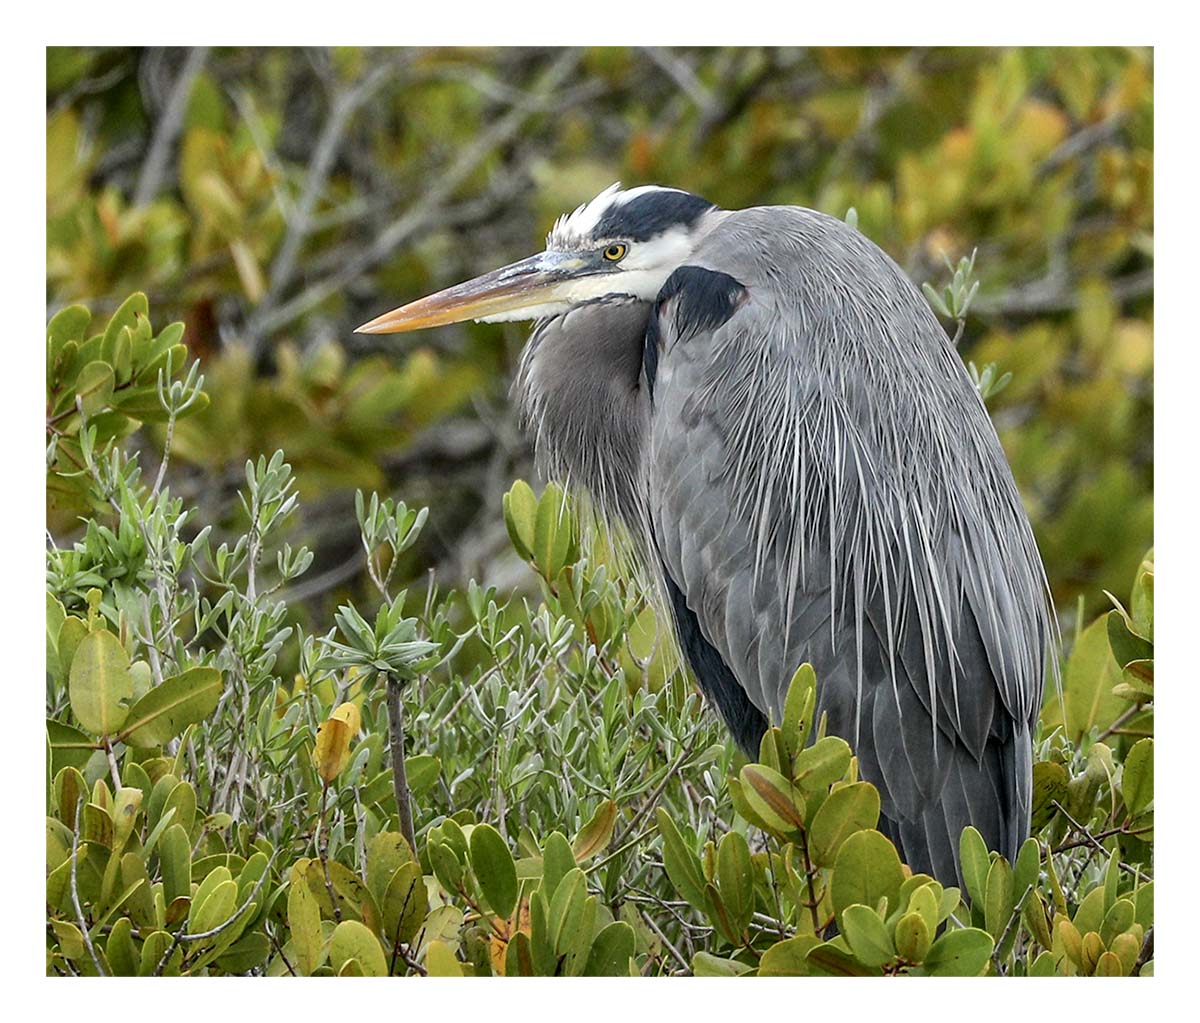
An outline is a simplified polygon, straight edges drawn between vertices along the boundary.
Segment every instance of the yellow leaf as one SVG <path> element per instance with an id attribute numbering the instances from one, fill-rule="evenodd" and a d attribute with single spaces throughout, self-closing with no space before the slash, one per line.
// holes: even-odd
<path id="1" fill-rule="evenodd" d="M 428 976 L 463 976 L 462 969 L 453 952 L 445 943 L 439 940 L 434 940 L 429 943 L 426 953 L 426 967 Z"/>
<path id="2" fill-rule="evenodd" d="M 361 729 L 361 714 L 358 706 L 351 702 L 340 704 L 333 712 L 331 718 L 343 721 L 347 725 L 350 737 L 357 736 Z"/>
<path id="3" fill-rule="evenodd" d="M 345 766 L 348 759 L 351 734 L 349 727 L 343 719 L 331 718 L 323 723 L 318 729 L 314 751 L 314 760 L 320 778 L 327 784 L 335 780 Z"/>

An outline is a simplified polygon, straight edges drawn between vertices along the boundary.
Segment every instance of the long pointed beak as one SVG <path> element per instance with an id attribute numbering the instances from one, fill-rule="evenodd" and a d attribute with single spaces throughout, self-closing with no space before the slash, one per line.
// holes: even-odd
<path id="1" fill-rule="evenodd" d="M 561 301 L 561 290 L 582 264 L 581 260 L 543 252 L 417 300 L 380 316 L 356 328 L 356 333 L 381 334 L 406 332 L 474 319 L 478 320 Z"/>

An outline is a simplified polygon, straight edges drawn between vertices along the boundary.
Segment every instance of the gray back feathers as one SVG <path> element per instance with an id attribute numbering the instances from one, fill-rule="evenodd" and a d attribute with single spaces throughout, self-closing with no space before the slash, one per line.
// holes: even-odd
<path id="1" fill-rule="evenodd" d="M 599 302 L 538 326 L 518 379 L 517 394 L 550 474 L 591 490 L 602 511 L 644 535 L 647 561 L 681 597 L 674 615 L 719 657 L 755 709 L 778 719 L 787 682 L 800 662 L 813 662 L 831 730 L 854 744 L 864 776 L 881 788 L 886 826 L 912 866 L 953 882 L 959 830 L 969 822 L 1010 857 L 1028 831 L 1032 732 L 1040 705 L 1045 664 L 1056 635 L 1041 560 L 999 441 L 962 363 L 918 291 L 888 257 L 861 234 L 838 220 L 807 210 L 783 206 L 730 213 L 706 238 L 664 289 L 657 304 Z M 702 689 L 719 684 L 705 677 L 690 655 Z"/>

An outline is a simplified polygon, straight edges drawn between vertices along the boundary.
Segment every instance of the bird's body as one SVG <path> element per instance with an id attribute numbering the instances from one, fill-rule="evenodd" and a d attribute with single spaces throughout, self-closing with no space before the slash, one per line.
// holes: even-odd
<path id="1" fill-rule="evenodd" d="M 729 212 L 675 190 L 608 191 L 555 226 L 547 250 L 569 264 L 609 241 L 604 259 L 630 260 L 631 277 L 603 284 L 589 268 L 560 305 L 544 303 L 514 386 L 518 402 L 545 473 L 587 491 L 603 517 L 623 524 L 659 584 L 696 680 L 745 750 L 754 751 L 769 720 L 780 718 L 786 686 L 800 663 L 813 664 L 829 731 L 852 743 L 862 776 L 880 788 L 883 827 L 912 867 L 954 884 L 959 833 L 969 823 L 1010 859 L 1029 830 L 1033 730 L 1054 629 L 1040 558 L 1007 462 L 981 400 L 949 340 L 915 287 L 880 249 L 844 222 L 800 207 L 766 207 Z"/>

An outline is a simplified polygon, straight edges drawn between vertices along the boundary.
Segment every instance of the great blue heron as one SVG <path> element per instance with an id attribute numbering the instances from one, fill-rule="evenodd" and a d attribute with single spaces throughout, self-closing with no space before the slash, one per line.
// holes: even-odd
<path id="1" fill-rule="evenodd" d="M 367 333 L 401 332 L 466 320 L 535 319 L 514 390 L 544 472 L 587 491 L 602 517 L 618 521 L 637 538 L 669 601 L 683 651 L 699 685 L 745 751 L 755 752 L 770 716 L 780 717 L 787 684 L 801 662 L 813 663 L 829 731 L 852 742 L 863 777 L 879 787 L 884 828 L 912 868 L 954 884 L 960 831 L 969 823 L 1011 860 L 1030 829 L 1032 738 L 1056 631 L 1041 559 L 1009 467 L 987 412 L 951 342 L 917 289 L 886 254 L 857 230 L 836 218 L 795 206 L 729 211 L 677 188 L 613 186 L 553 224 L 545 251 L 399 308 L 358 328 Z"/>

